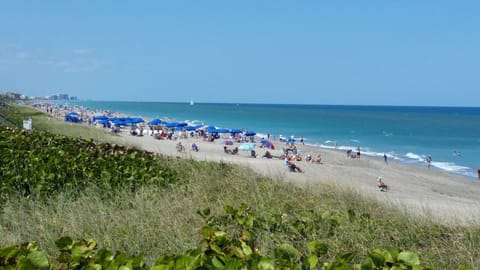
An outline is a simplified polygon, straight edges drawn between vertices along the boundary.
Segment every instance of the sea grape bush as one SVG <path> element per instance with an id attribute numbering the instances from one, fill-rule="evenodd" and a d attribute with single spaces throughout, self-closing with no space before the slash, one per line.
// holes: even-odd
<path id="1" fill-rule="evenodd" d="M 79 240 L 75 241 L 69 237 L 62 237 L 55 242 L 60 254 L 54 258 L 48 258 L 46 254 L 38 249 L 35 243 L 28 243 L 0 248 L 0 269 L 39 269 L 43 270 L 52 269 L 106 269 L 139 270 L 143 269 L 158 270 L 191 269 L 255 269 L 262 270 L 285 269 L 321 269 L 325 270 L 362 269 L 410 269 L 414 270 L 429 269 L 421 265 L 418 255 L 414 252 L 402 251 L 392 247 L 387 249 L 375 249 L 370 251 L 361 261 L 353 262 L 354 253 L 337 254 L 332 260 L 326 257 L 328 246 L 317 240 L 307 243 L 306 252 L 301 252 L 290 243 L 278 243 L 272 252 L 261 250 L 257 245 L 256 234 L 261 230 L 265 230 L 267 223 L 277 228 L 281 228 L 283 221 L 270 214 L 266 218 L 253 211 L 248 207 L 244 205 L 237 209 L 230 206 L 225 207 L 227 215 L 215 217 L 210 215 L 210 209 L 197 212 L 204 218 L 205 224 L 201 230 L 201 239 L 197 247 L 181 254 L 163 255 L 158 258 L 152 267 L 147 266 L 143 260 L 143 255 L 129 256 L 121 252 L 113 253 L 105 249 L 98 249 L 96 241 L 90 240 Z M 288 230 L 303 226 L 304 221 L 290 217 L 289 222 L 293 227 Z M 461 265 L 456 270 L 470 270 L 470 267 Z M 331 220 L 332 216 L 327 213 L 326 220 Z"/>
<path id="2" fill-rule="evenodd" d="M 0 195 L 3 201 L 10 194 L 18 194 L 31 197 L 46 197 L 62 191 L 73 191 L 78 193 L 90 185 L 111 190 L 127 187 L 133 191 L 141 186 L 148 185 L 166 186 L 180 181 L 178 172 L 164 165 L 164 161 L 153 153 L 132 149 L 117 145 L 67 137 L 46 132 L 31 131 L 5 127 L 0 127 L 0 188 Z"/>

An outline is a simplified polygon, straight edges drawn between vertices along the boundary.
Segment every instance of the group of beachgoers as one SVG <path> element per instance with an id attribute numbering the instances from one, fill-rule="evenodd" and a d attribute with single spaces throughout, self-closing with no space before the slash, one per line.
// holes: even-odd
<path id="1" fill-rule="evenodd" d="M 207 132 L 203 127 L 195 130 L 187 130 L 184 128 L 171 128 L 161 125 L 146 125 L 143 121 L 142 123 L 132 124 L 129 128 L 130 135 L 135 136 L 143 136 L 147 135 L 159 140 L 179 140 L 176 144 L 176 150 L 179 152 L 186 152 L 187 146 L 182 143 L 181 139 L 202 139 L 203 141 L 214 142 L 221 139 L 225 142 L 229 140 L 239 143 L 256 143 L 254 136 L 248 136 L 238 133 L 227 135 Z M 255 158 L 260 157 L 264 159 L 275 159 L 282 160 L 290 172 L 306 172 L 299 166 L 299 162 L 304 161 L 308 163 L 318 164 L 322 164 L 322 157 L 320 153 L 312 154 L 308 153 L 302 156 L 294 141 L 293 136 L 286 138 L 279 134 L 279 141 L 285 144 L 280 155 L 275 155 L 270 152 L 271 148 L 266 147 L 262 144 L 258 144 L 259 149 L 264 147 L 265 151 L 263 155 L 257 155 L 254 149 L 250 149 L 250 157 Z M 45 110 L 49 115 L 59 118 L 64 117 L 69 111 L 78 110 L 82 118 L 88 120 L 82 121 L 91 126 L 110 128 L 113 133 L 121 132 L 126 129 L 124 126 L 113 124 L 106 126 L 105 123 L 101 124 L 95 120 L 94 115 L 102 114 L 109 117 L 116 116 L 120 117 L 121 115 L 109 111 L 101 110 L 93 111 L 81 109 L 77 107 L 54 107 L 50 105 L 46 105 Z M 231 145 L 223 144 L 223 153 L 230 155 L 236 155 L 240 152 L 238 147 L 228 148 Z M 346 152 L 348 158 L 360 159 L 361 153 L 360 145 L 354 151 L 350 149 Z M 388 188 L 381 177 L 377 177 L 377 186 L 380 191 L 387 191 Z M 194 142 L 189 147 L 192 152 L 196 152 L 200 151 L 198 144 Z M 303 136 L 299 143 L 304 144 Z M 384 155 L 385 164 L 388 156 Z M 272 137 L 268 134 L 267 141 Z M 478 172 L 480 179 L 480 166 Z M 430 166 L 431 159 L 427 162 Z M 272 135 L 274 140 L 276 137 Z"/>

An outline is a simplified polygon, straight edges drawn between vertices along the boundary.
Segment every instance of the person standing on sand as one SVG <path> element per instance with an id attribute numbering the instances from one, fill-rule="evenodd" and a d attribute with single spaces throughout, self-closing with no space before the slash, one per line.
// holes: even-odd
<path id="1" fill-rule="evenodd" d="M 384 162 L 387 163 L 387 158 L 388 158 L 386 154 L 384 152 Z"/>
<path id="2" fill-rule="evenodd" d="M 427 168 L 430 168 L 431 166 L 432 159 L 431 156 L 428 156 L 426 160 L 427 164 Z"/>
<path id="3" fill-rule="evenodd" d="M 357 153 L 356 158 L 359 159 L 360 159 L 361 151 L 360 146 L 357 146 Z"/>
<path id="4" fill-rule="evenodd" d="M 480 165 L 477 170 L 478 177 L 480 180 Z"/>

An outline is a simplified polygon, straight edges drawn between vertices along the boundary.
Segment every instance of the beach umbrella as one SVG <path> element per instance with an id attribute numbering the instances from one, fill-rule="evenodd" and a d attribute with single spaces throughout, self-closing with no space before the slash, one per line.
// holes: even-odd
<path id="1" fill-rule="evenodd" d="M 130 123 L 138 123 L 145 122 L 142 118 L 130 118 Z"/>
<path id="2" fill-rule="evenodd" d="M 256 134 L 256 132 L 252 131 L 246 131 L 245 134 L 245 136 L 255 136 Z"/>
<path id="3" fill-rule="evenodd" d="M 157 119 L 154 119 L 147 123 L 149 125 L 159 125 L 165 123 L 165 122 L 160 119 L 156 118 Z"/>
<path id="4" fill-rule="evenodd" d="M 228 129 L 222 128 L 220 129 L 216 129 L 216 132 L 219 133 L 230 133 L 230 130 Z"/>
<path id="5" fill-rule="evenodd" d="M 286 140 L 288 142 L 293 142 L 297 141 L 293 138 L 291 137 Z"/>
<path id="6" fill-rule="evenodd" d="M 245 143 L 241 145 L 238 148 L 238 150 L 245 151 L 250 151 L 254 149 L 255 147 L 255 143 Z"/>
<path id="7" fill-rule="evenodd" d="M 268 148 L 274 150 L 275 148 L 274 146 L 270 141 L 266 140 L 261 140 L 260 143 L 262 144 L 264 148 Z"/>
<path id="8" fill-rule="evenodd" d="M 165 126 L 169 128 L 173 128 L 177 126 L 178 123 L 176 122 L 172 122 L 168 123 L 165 123 Z"/>
<path id="9" fill-rule="evenodd" d="M 188 126 L 184 128 L 188 131 L 191 131 L 196 130 L 195 126 Z"/>
<path id="10" fill-rule="evenodd" d="M 207 128 L 207 132 L 210 133 L 218 133 L 218 130 L 214 127 L 210 126 Z"/>
<path id="11" fill-rule="evenodd" d="M 234 143 L 234 141 L 232 140 L 230 140 L 226 139 L 228 140 L 224 140 L 223 139 L 222 144 L 227 145 L 233 145 Z"/>
<path id="12" fill-rule="evenodd" d="M 99 115 L 101 116 L 94 116 L 94 120 L 108 120 L 108 117 L 104 115 Z"/>
<path id="13" fill-rule="evenodd" d="M 183 127 L 188 125 L 188 123 L 184 122 L 179 122 L 181 123 L 177 122 L 177 126 Z"/>
<path id="14" fill-rule="evenodd" d="M 242 130 L 236 129 L 231 129 L 230 132 L 232 135 L 240 133 L 242 133 Z"/>

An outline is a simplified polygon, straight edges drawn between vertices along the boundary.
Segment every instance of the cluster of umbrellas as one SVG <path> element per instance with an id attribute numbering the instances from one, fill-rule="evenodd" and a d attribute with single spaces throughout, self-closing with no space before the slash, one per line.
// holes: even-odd
<path id="1" fill-rule="evenodd" d="M 102 115 L 100 116 L 94 116 L 94 120 L 99 122 L 97 123 L 105 125 L 112 123 L 117 124 L 115 125 L 127 126 L 143 122 L 145 121 L 141 118 L 121 117 L 120 118 L 116 117 L 109 117 Z"/>
<path id="2" fill-rule="evenodd" d="M 254 149 L 256 145 L 255 143 L 243 143 L 237 148 L 240 150 L 245 151 L 249 151 Z M 275 148 L 272 142 L 271 142 L 267 140 L 261 140 L 260 142 L 264 148 L 270 149 L 274 150 Z M 234 141 L 229 139 L 225 139 L 227 140 L 223 140 L 222 143 L 224 145 L 234 145 Z"/>

